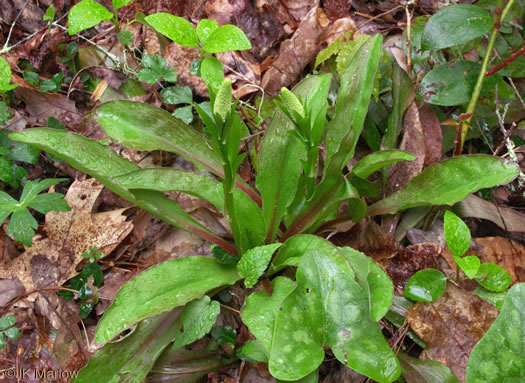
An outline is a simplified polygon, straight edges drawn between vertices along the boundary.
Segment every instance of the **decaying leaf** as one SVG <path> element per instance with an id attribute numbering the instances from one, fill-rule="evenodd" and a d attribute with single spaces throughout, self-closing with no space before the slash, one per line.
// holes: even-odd
<path id="1" fill-rule="evenodd" d="M 425 152 L 424 165 L 428 166 L 435 162 L 437 162 L 441 159 L 442 151 L 442 131 L 439 120 L 436 114 L 430 105 L 422 102 L 417 102 L 418 111 L 424 137 L 424 146 Z"/>
<path id="2" fill-rule="evenodd" d="M 438 268 L 437 258 L 441 253 L 441 247 L 433 243 L 428 242 L 426 243 L 421 243 L 409 246 L 404 249 L 399 251 L 396 256 L 380 261 L 380 263 L 391 279 L 395 287 L 401 290 L 403 290 L 411 276 L 418 271 L 430 268 Z"/>
<path id="3" fill-rule="evenodd" d="M 519 212 L 511 208 L 496 205 L 472 194 L 456 205 L 459 214 L 463 217 L 471 217 L 489 220 L 493 222 L 504 230 L 512 232 L 525 232 L 525 214 Z"/>
<path id="4" fill-rule="evenodd" d="M 421 172 L 425 159 L 425 147 L 422 123 L 420 117 L 418 109 L 415 102 L 412 102 L 406 112 L 403 123 L 403 129 L 404 135 L 399 149 L 413 154 L 416 158 L 414 161 L 403 161 L 393 164 L 389 173 L 387 188 L 387 196 L 401 189 L 413 178 Z"/>
<path id="5" fill-rule="evenodd" d="M 429 347 L 420 355 L 421 359 L 429 359 L 439 361 L 448 366 L 461 382 L 465 382 L 465 370 L 470 353 L 472 349 L 485 333 L 496 318 L 498 314 L 497 308 L 476 295 L 465 291 L 448 282 L 447 287 L 442 296 L 432 303 L 416 303 L 407 313 L 406 317 L 411 327 L 424 341 Z"/>
<path id="6" fill-rule="evenodd" d="M 498 264 L 507 271 L 512 278 L 513 283 L 521 282 L 525 282 L 525 247 L 517 242 L 501 237 L 486 237 L 482 238 L 476 238 L 474 241 L 482 247 L 481 251 L 475 254 L 479 256 L 482 263 L 491 262 Z"/>
<path id="7" fill-rule="evenodd" d="M 32 246 L 22 254 L 8 263 L 0 271 L 0 279 L 7 279 L 18 278 L 27 292 L 41 287 L 61 285 L 77 274 L 76 267 L 83 259 L 82 254 L 94 246 L 107 255 L 131 232 L 133 226 L 122 213 L 125 209 L 111 211 L 92 214 L 92 210 L 96 200 L 103 188 L 94 178 L 82 182 L 76 181 L 70 187 L 65 197 L 71 209 L 69 212 L 51 212 L 46 215 L 46 221 L 43 229 L 47 237 L 34 237 Z"/>

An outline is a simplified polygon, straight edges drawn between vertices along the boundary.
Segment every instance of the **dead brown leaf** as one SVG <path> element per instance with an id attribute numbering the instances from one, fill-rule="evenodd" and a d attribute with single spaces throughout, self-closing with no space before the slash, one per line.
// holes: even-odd
<path id="1" fill-rule="evenodd" d="M 439 361 L 448 366 L 461 382 L 465 382 L 465 370 L 469 355 L 472 349 L 485 333 L 496 318 L 498 314 L 497 308 L 475 294 L 464 291 L 449 282 L 442 296 L 432 303 L 418 303 L 408 310 L 406 318 L 412 329 L 427 343 L 428 347 L 419 358 Z"/>
<path id="2" fill-rule="evenodd" d="M 476 238 L 475 242 L 481 246 L 481 251 L 475 253 L 479 256 L 482 263 L 487 262 L 492 262 L 498 264 L 507 271 L 512 278 L 513 283 L 525 282 L 525 247 L 517 242 L 508 240 L 502 237 L 487 237 L 483 238 Z"/>
<path id="3" fill-rule="evenodd" d="M 314 7 L 308 12 L 291 38 L 284 41 L 281 45 L 278 57 L 263 76 L 262 82 L 262 86 L 269 94 L 274 95 L 278 94 L 281 88 L 290 85 L 298 79 L 303 70 L 314 57 L 317 50 L 318 40 L 324 28 L 320 24 L 321 16 L 325 13 L 318 7 Z"/>
<path id="4" fill-rule="evenodd" d="M 82 253 L 95 246 L 102 252 L 107 255 L 131 232 L 133 224 L 126 221 L 126 216 L 122 215 L 125 209 L 92 214 L 92 210 L 96 200 L 103 188 L 95 179 L 89 179 L 85 181 L 76 181 L 70 187 L 65 197 L 72 210 L 68 212 L 51 212 L 46 215 L 46 220 L 43 230 L 48 237 L 34 237 L 32 247 L 16 258 L 8 263 L 0 271 L 0 279 L 7 279 L 18 278 L 26 291 L 31 291 L 37 288 L 53 285 L 61 285 L 77 274 L 76 267 L 83 260 Z"/>
<path id="5" fill-rule="evenodd" d="M 435 162 L 437 162 L 441 159 L 442 153 L 442 131 L 441 126 L 436 114 L 430 105 L 419 101 L 417 104 L 424 137 L 425 156 L 424 165 L 428 166 Z"/>
<path id="6" fill-rule="evenodd" d="M 414 101 L 412 102 L 406 111 L 403 123 L 403 129 L 404 135 L 399 149 L 413 154 L 416 158 L 414 161 L 403 161 L 396 163 L 391 167 L 388 178 L 387 191 L 387 195 L 394 193 L 406 185 L 413 178 L 420 173 L 423 168 L 425 157 L 425 150 L 423 130 L 418 109 Z"/>
<path id="7" fill-rule="evenodd" d="M 495 204 L 471 194 L 464 200 L 457 204 L 458 212 L 462 217 L 471 217 L 484 219 L 492 221 L 502 229 L 511 232 L 525 232 L 525 214 L 519 212 L 511 208 L 500 206 L 496 206 Z"/>
<path id="8" fill-rule="evenodd" d="M 438 265 L 437 258 L 441 252 L 441 247 L 433 243 L 428 243 L 430 242 L 413 245 L 399 251 L 394 257 L 382 260 L 380 263 L 391 279 L 395 287 L 402 291 L 405 288 L 408 281 L 413 274 L 418 271 L 430 268 L 439 268 Z"/>

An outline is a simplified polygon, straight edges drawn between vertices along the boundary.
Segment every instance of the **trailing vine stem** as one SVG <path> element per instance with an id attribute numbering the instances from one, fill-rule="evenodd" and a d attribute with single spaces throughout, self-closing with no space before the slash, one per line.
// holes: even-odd
<path id="1" fill-rule="evenodd" d="M 465 141 L 466 136 L 470 127 L 472 118 L 487 74 L 489 63 L 500 28 L 502 22 L 512 6 L 515 0 L 496 0 L 496 8 L 494 12 L 494 22 L 492 31 L 488 42 L 485 56 L 469 103 L 466 112 L 460 116 L 460 122 L 458 128 L 458 136 L 454 153 L 455 156 L 460 155 Z"/>

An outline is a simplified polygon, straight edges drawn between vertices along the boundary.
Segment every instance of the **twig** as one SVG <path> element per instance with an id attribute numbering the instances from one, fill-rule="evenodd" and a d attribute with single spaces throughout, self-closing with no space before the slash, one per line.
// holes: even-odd
<path id="1" fill-rule="evenodd" d="M 463 115 L 464 117 L 460 119 L 460 122 L 458 134 L 460 135 L 459 141 L 456 146 L 454 153 L 455 156 L 460 155 L 463 147 L 466 136 L 470 127 L 475 108 L 479 99 L 485 78 L 491 56 L 499 31 L 501 23 L 503 19 L 502 15 L 506 15 L 513 4 L 515 0 L 511 0 L 505 5 L 505 9 L 503 9 L 505 2 L 504 0 L 497 0 L 494 15 L 494 25 L 487 45 L 486 54 L 483 60 L 481 69 L 479 74 L 469 103 L 466 111 Z"/>
<path id="2" fill-rule="evenodd" d="M 411 46 L 411 28 L 412 16 L 408 8 L 409 4 L 408 3 L 405 8 L 407 19 L 406 36 L 406 40 L 407 62 L 407 72 L 410 80 L 412 80 L 412 67 Z"/>
<path id="3" fill-rule="evenodd" d="M 8 46 L 11 35 L 15 25 L 22 13 L 27 4 L 28 4 L 29 0 L 26 0 L 26 1 L 20 10 L 20 12 L 18 13 L 10 27 L 6 41 L 4 45 L 4 47 L 0 53 L 5 53 L 4 51 L 8 52 Z"/>
<path id="4" fill-rule="evenodd" d="M 513 61 L 520 56 L 525 53 L 525 45 L 517 51 L 508 58 L 499 64 L 487 71 L 485 75 L 488 76 L 492 75 L 506 66 L 512 64 Z"/>

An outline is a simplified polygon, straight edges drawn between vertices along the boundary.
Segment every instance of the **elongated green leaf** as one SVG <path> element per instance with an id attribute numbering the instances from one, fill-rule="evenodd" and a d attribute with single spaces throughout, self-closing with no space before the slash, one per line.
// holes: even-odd
<path id="1" fill-rule="evenodd" d="M 177 323 L 177 319 L 182 310 L 181 308 L 143 320 L 132 333 L 119 342 L 108 344 L 99 350 L 91 357 L 87 366 L 83 368 L 72 382 L 77 383 L 90 383 L 97 382 L 101 383 L 117 381 L 136 382 L 142 382 L 165 347 L 175 338 L 180 327 Z"/>
<path id="2" fill-rule="evenodd" d="M 392 382 L 400 376 L 399 362 L 385 340 L 378 324 L 370 319 L 370 299 L 355 280 L 355 275 L 348 259 L 341 253 L 324 253 L 312 248 L 301 258 L 296 276 L 297 288 L 285 298 L 277 315 L 268 369 L 275 378 L 285 380 L 297 380 L 314 371 L 324 360 L 324 347 L 330 347 L 338 360 L 355 370 L 379 382 Z"/>
<path id="3" fill-rule="evenodd" d="M 286 214 L 286 209 L 292 202 L 296 193 L 297 184 L 301 173 L 302 167 L 301 161 L 306 158 L 305 147 L 288 133 L 294 129 L 293 123 L 286 117 L 282 111 L 277 108 L 267 130 L 261 144 L 259 155 L 259 171 L 257 175 L 256 184 L 262 198 L 262 206 L 267 228 L 267 242 L 273 241 L 282 218 Z M 318 86 L 320 78 L 316 76 L 311 76 L 302 81 L 294 88 L 293 92 L 304 99 L 306 95 Z M 274 176 L 279 173 L 279 177 Z"/>
<path id="4" fill-rule="evenodd" d="M 197 34 L 191 24 L 184 18 L 172 15 L 168 13 L 159 12 L 145 17 L 145 20 L 156 30 L 173 41 L 183 46 L 194 47 L 198 48 L 199 44 Z"/>
<path id="5" fill-rule="evenodd" d="M 358 177 L 365 179 L 377 170 L 396 162 L 408 160 L 413 160 L 416 158 L 413 154 L 397 150 L 386 150 L 382 151 L 374 152 L 362 158 L 352 169 L 352 173 Z"/>
<path id="6" fill-rule="evenodd" d="M 68 18 L 68 32 L 70 36 L 97 25 L 102 21 L 108 21 L 114 16 L 108 9 L 101 4 L 91 0 L 83 0 L 71 8 Z"/>
<path id="7" fill-rule="evenodd" d="M 221 246 L 231 252 L 236 252 L 233 247 L 201 225 L 191 217 L 173 201 L 167 198 L 160 192 L 145 190 L 135 190 L 131 192 L 114 180 L 114 177 L 127 173 L 138 170 L 139 166 L 118 155 L 109 148 L 97 142 L 75 134 L 54 129 L 36 128 L 38 129 L 29 129 L 19 133 L 13 133 L 10 137 L 14 140 L 31 144 L 67 162 L 76 169 L 81 171 L 97 179 L 110 190 L 163 220 L 182 229 L 192 232 Z"/>
<path id="8" fill-rule="evenodd" d="M 191 256 L 168 261 L 150 268 L 126 283 L 118 292 L 112 305 L 108 308 L 99 322 L 96 333 L 95 339 L 97 343 L 107 342 L 123 331 L 142 319 L 168 311 L 177 306 L 183 305 L 190 301 L 202 297 L 207 291 L 221 286 L 235 283 L 240 277 L 235 268 L 222 265 L 212 258 Z"/>
<path id="9" fill-rule="evenodd" d="M 3 57 L 0 57 L 0 92 L 6 92 L 15 88 L 19 85 L 16 84 L 10 84 L 12 74 L 10 65 L 9 64 Z M 8 110 L 6 114 L 9 114 Z"/>
<path id="10" fill-rule="evenodd" d="M 209 53 L 220 53 L 229 51 L 246 50 L 251 49 L 252 45 L 242 30 L 234 25 L 224 25 L 212 31 L 203 44 L 203 50 Z"/>
<path id="11" fill-rule="evenodd" d="M 403 368 L 402 376 L 406 379 L 407 383 L 459 383 L 459 381 L 455 375 L 451 372 L 449 368 L 440 362 L 432 360 L 425 360 L 412 357 L 401 351 L 397 355 Z"/>
<path id="12" fill-rule="evenodd" d="M 172 191 L 183 192 L 205 200 L 213 204 L 222 213 L 224 201 L 223 189 L 221 184 L 210 177 L 193 172 L 169 168 L 146 168 L 115 177 L 115 180 L 128 189 L 144 189 L 162 191 Z"/>
<path id="13" fill-rule="evenodd" d="M 442 9 L 431 17 L 425 27 L 421 39 L 421 45 L 423 50 L 434 50 L 446 48 L 456 45 L 462 44 L 481 36 L 489 31 L 493 25 L 493 21 L 488 12 L 480 7 L 469 4 L 455 4 Z"/>
<path id="14" fill-rule="evenodd" d="M 212 151 L 206 142 L 205 137 L 167 112 L 146 104 L 128 101 L 112 101 L 99 106 L 94 113 L 94 118 L 104 129 L 107 135 L 112 139 L 124 145 L 140 150 L 162 150 L 176 153 L 195 163 L 203 166 L 216 174 L 222 174 L 222 163 L 218 154 Z M 143 121 L 148 121 L 147 125 Z"/>
<path id="15" fill-rule="evenodd" d="M 278 243 L 276 244 L 272 244 L 256 247 L 249 250 L 245 253 L 238 264 L 239 275 L 245 278 L 245 286 L 249 288 L 253 287 L 268 265 L 275 250 L 282 245 Z"/>
<path id="16" fill-rule="evenodd" d="M 368 207 L 368 215 L 387 214 L 393 214 L 399 211 L 412 207 L 428 205 L 451 205 L 464 199 L 469 194 L 481 189 L 507 183 L 516 177 L 518 173 L 518 168 L 495 157 L 483 155 L 468 155 L 453 158 L 431 165 L 420 174 L 412 179 L 404 188 L 384 199 Z"/>
<path id="17" fill-rule="evenodd" d="M 345 70 L 341 80 L 341 87 L 338 94 L 335 113 L 327 129 L 327 157 L 326 162 L 328 163 L 333 154 L 338 152 L 343 137 L 351 130 L 352 134 L 350 147 L 348 153 L 345 153 L 347 160 L 353 156 L 355 147 L 362 129 L 367 112 L 373 86 L 373 82 L 377 69 L 382 47 L 382 38 L 379 34 L 364 42 L 359 50 L 353 57 Z"/>
<path id="18" fill-rule="evenodd" d="M 520 283 L 513 286 L 508 293 L 503 304 L 502 310 L 487 332 L 473 349 L 468 360 L 466 371 L 466 383 L 494 383 L 519 381 L 525 379 L 525 283 Z"/>

